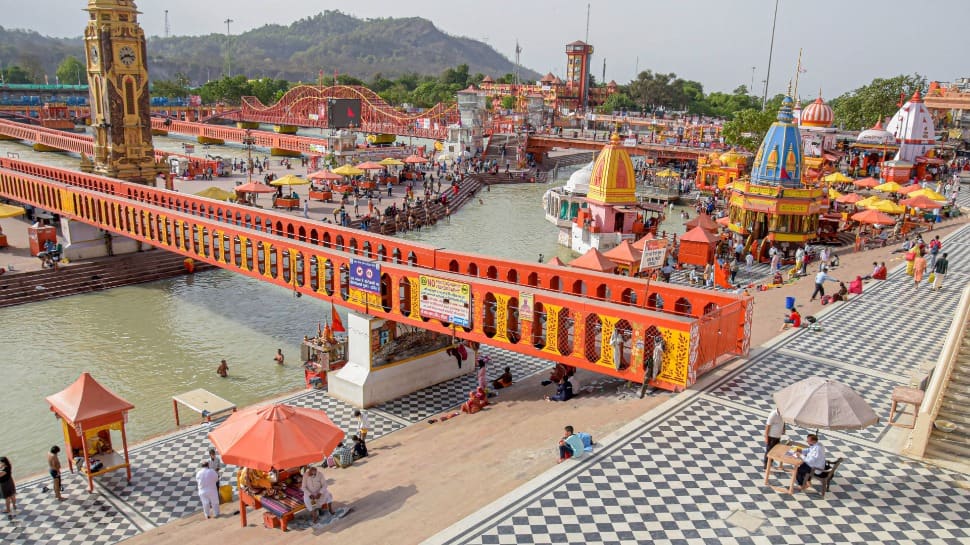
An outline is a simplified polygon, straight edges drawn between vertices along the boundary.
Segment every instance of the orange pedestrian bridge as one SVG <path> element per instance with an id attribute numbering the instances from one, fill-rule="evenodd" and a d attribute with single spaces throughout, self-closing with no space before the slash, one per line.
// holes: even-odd
<path id="1" fill-rule="evenodd" d="M 563 129 L 564 135 L 530 134 L 526 141 L 526 151 L 541 156 L 555 148 L 560 149 L 581 149 L 598 151 L 603 149 L 607 141 L 582 138 L 573 138 L 566 135 L 576 132 L 570 129 Z M 641 155 L 654 160 L 684 160 L 695 161 L 700 157 L 709 155 L 713 151 L 719 151 L 711 148 L 698 147 L 657 143 L 638 143 L 634 145 L 624 145 L 630 155 Z"/>
<path id="2" fill-rule="evenodd" d="M 262 209 L 208 199 L 74 171 L 7 158 L 0 158 L 0 196 L 111 232 L 297 292 L 389 320 L 637 382 L 647 379 L 655 386 L 677 391 L 692 385 L 701 374 L 734 356 L 748 354 L 754 300 L 748 296 L 691 288 L 561 266 L 519 261 L 429 246 Z M 378 267 L 379 293 L 366 293 L 350 286 L 352 260 L 365 260 Z M 450 305 L 452 323 L 440 320 L 440 305 Z M 662 362 L 651 379 L 654 355 Z"/>

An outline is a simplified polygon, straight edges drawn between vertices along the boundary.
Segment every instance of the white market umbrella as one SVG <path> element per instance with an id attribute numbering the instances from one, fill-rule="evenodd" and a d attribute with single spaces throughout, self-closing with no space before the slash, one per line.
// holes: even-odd
<path id="1" fill-rule="evenodd" d="M 775 393 L 773 397 L 783 419 L 787 422 L 806 428 L 835 430 L 850 429 L 861 429 L 877 423 L 879 418 L 865 400 L 851 388 L 833 380 L 822 377 L 811 377 L 789 386 Z"/>

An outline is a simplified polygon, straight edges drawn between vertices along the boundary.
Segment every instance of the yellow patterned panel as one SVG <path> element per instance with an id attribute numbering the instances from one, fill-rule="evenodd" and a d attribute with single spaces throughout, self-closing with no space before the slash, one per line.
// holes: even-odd
<path id="1" fill-rule="evenodd" d="M 690 336 L 688 332 L 663 328 L 658 328 L 663 336 L 665 346 L 662 360 L 663 364 L 658 379 L 686 387 L 687 386 L 690 350 Z"/>
<path id="2" fill-rule="evenodd" d="M 420 320 L 420 283 L 418 277 L 408 277 L 407 279 L 411 286 L 411 307 L 410 318 Z"/>
<path id="3" fill-rule="evenodd" d="M 599 365 L 614 368 L 613 353 L 613 347 L 610 341 L 616 325 L 619 319 L 607 316 L 601 316 L 603 322 L 603 326 L 601 332 L 601 357 L 596 363 Z"/>
<path id="4" fill-rule="evenodd" d="M 69 190 L 65 188 L 59 189 L 61 205 L 61 212 L 69 214 L 76 214 L 74 205 L 73 194 Z"/>
<path id="5" fill-rule="evenodd" d="M 786 163 L 786 168 L 791 176 L 796 170 L 797 162 L 795 154 L 792 147 L 789 147 Z"/>
<path id="6" fill-rule="evenodd" d="M 263 275 L 267 278 L 272 279 L 271 269 L 271 261 L 270 254 L 272 245 L 268 242 L 261 242 L 258 244 L 262 245 L 264 256 L 264 271 Z M 258 250 L 254 258 L 258 261 Z"/>
<path id="7" fill-rule="evenodd" d="M 504 294 L 494 294 L 496 300 L 495 319 L 496 333 L 493 339 L 509 342 L 507 324 L 508 326 L 508 304 L 510 297 Z"/>
<path id="8" fill-rule="evenodd" d="M 546 314 L 546 345 L 542 351 L 558 355 L 562 355 L 558 349 L 558 342 L 559 330 L 561 326 L 559 322 L 559 313 L 562 307 L 546 303 L 545 302 L 544 307 Z"/>
<path id="9" fill-rule="evenodd" d="M 775 170 L 777 166 L 779 157 L 778 158 L 778 153 L 777 149 L 772 149 L 768 156 L 766 164 L 766 170 Z"/>
<path id="10" fill-rule="evenodd" d="M 249 271 L 246 255 L 246 249 L 248 238 L 244 236 L 240 235 L 238 237 L 240 241 L 240 268 L 244 271 Z"/>

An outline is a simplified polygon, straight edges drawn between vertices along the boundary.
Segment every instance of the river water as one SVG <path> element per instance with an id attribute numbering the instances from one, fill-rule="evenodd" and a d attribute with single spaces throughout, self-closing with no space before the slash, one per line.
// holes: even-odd
<path id="1" fill-rule="evenodd" d="M 296 298 L 287 290 L 226 271 L 218 270 L 195 275 L 9 308 L 0 310 L 0 362 L 5 384 L 0 402 L 0 454 L 10 457 L 18 479 L 45 470 L 45 453 L 51 445 L 63 443 L 59 427 L 44 398 L 62 389 L 86 371 L 137 407 L 129 415 L 129 441 L 143 440 L 174 429 L 171 396 L 197 388 L 205 388 L 241 407 L 302 387 L 303 375 L 298 360 L 300 338 L 316 332 L 317 324 L 329 316 L 329 304 L 309 297 Z M 449 219 L 435 227 L 403 234 L 404 238 L 443 247 L 529 261 L 557 256 L 565 262 L 575 256 L 557 244 L 557 227 L 543 219 L 541 200 L 546 184 L 499 185 L 479 194 Z M 21 159 L 76 169 L 78 158 L 61 153 L 37 153 L 20 144 L 0 140 L 0 154 L 18 153 Z M 184 140 L 156 137 L 157 147 L 177 151 Z M 222 380 L 214 374 L 220 358 L 229 361 L 230 377 Z M 287 357 L 287 365 L 279 368 L 271 359 L 279 347 Z M 212 147 L 212 153 L 241 156 L 243 149 Z M 182 413 L 188 421 L 197 417 L 190 412 Z M 680 224 L 678 211 L 672 224 Z"/>

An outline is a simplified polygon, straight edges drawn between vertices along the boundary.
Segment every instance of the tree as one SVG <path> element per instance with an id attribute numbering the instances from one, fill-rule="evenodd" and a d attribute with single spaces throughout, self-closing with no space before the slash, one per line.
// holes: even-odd
<path id="1" fill-rule="evenodd" d="M 517 100 L 514 96 L 508 95 L 510 96 L 504 96 L 501 101 L 501 108 L 507 110 L 511 110 L 515 108 Z"/>
<path id="2" fill-rule="evenodd" d="M 753 152 L 759 147 L 772 123 L 777 119 L 780 106 L 784 96 L 777 95 L 768 102 L 765 109 L 751 108 L 745 109 L 736 113 L 733 119 L 725 123 L 722 130 L 722 134 L 727 144 L 741 147 Z"/>
<path id="3" fill-rule="evenodd" d="M 180 72 L 175 74 L 173 80 L 156 80 L 151 83 L 151 92 L 153 96 L 173 98 L 184 98 L 188 96 L 190 92 L 188 78 Z"/>
<path id="4" fill-rule="evenodd" d="M 638 110 L 638 105 L 625 92 L 618 92 L 609 96 L 599 108 L 599 112 L 608 114 L 614 112 L 618 112 L 624 110 Z"/>
<path id="5" fill-rule="evenodd" d="M 918 74 L 911 75 L 899 75 L 889 79 L 876 78 L 870 84 L 844 94 L 831 101 L 836 125 L 849 129 L 864 129 L 870 127 L 876 122 L 895 113 L 898 108 L 898 101 L 902 98 L 907 99 L 918 89 L 925 91 L 927 81 L 925 77 Z"/>
<path id="6" fill-rule="evenodd" d="M 450 68 L 446 69 L 442 74 L 440 79 L 442 83 L 451 85 L 452 84 L 456 85 L 463 89 L 467 87 L 469 76 L 469 68 L 467 64 L 459 64 L 455 69 Z"/>
<path id="7" fill-rule="evenodd" d="M 22 67 L 18 65 L 12 65 L 2 69 L 3 80 L 4 82 L 14 84 L 24 84 L 33 83 L 30 74 Z"/>
<path id="8" fill-rule="evenodd" d="M 76 56 L 69 55 L 60 63 L 56 71 L 57 81 L 62 84 L 71 84 L 76 83 L 80 85 L 83 80 L 86 84 L 86 66 Z"/>

